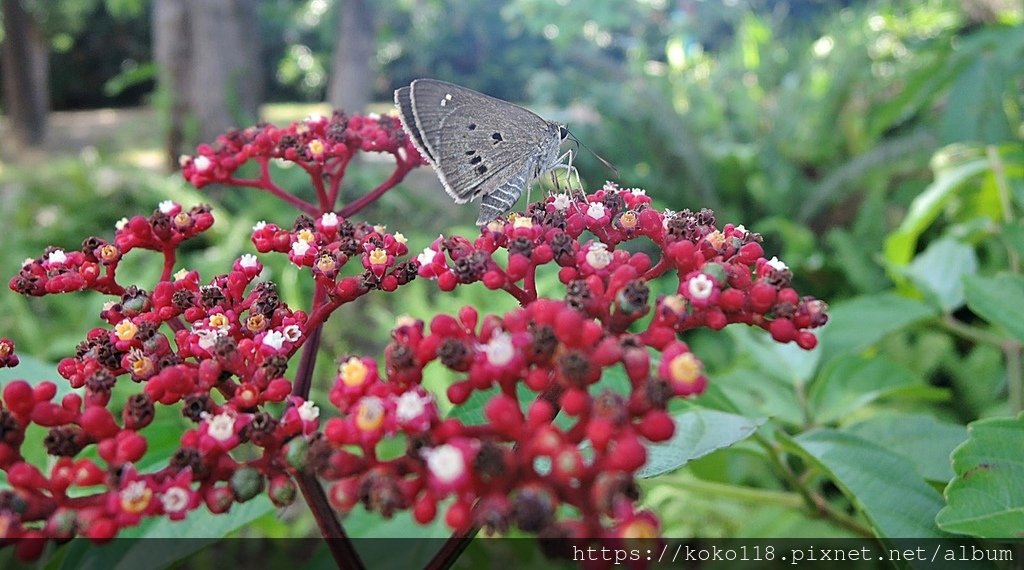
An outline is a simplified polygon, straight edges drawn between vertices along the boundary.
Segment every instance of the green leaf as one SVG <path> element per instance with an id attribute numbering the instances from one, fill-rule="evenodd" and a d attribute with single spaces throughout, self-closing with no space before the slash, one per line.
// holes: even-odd
<path id="1" fill-rule="evenodd" d="M 916 286 L 930 297 L 935 299 L 944 312 L 952 312 L 964 304 L 964 292 L 963 277 L 977 273 L 978 267 L 977 257 L 973 248 L 950 238 L 944 238 L 930 244 L 925 251 L 915 257 L 913 261 L 903 272 Z"/>
<path id="2" fill-rule="evenodd" d="M 877 415 L 843 430 L 879 445 L 904 457 L 913 463 L 918 473 L 928 481 L 947 482 L 954 476 L 950 456 L 953 449 L 967 439 L 968 432 L 965 426 L 941 421 L 930 415 L 924 414 L 899 414 L 894 413 Z"/>
<path id="3" fill-rule="evenodd" d="M 697 409 L 675 415 L 676 430 L 672 438 L 665 442 L 652 444 L 647 447 L 647 462 L 637 473 L 638 478 L 649 478 L 675 470 L 690 461 L 707 455 L 719 449 L 730 446 L 752 435 L 765 422 L 766 418 L 753 419 L 738 415 L 713 410 Z"/>
<path id="4" fill-rule="evenodd" d="M 774 376 L 771 370 L 744 365 L 733 368 L 726 372 L 713 374 L 707 397 L 702 397 L 701 400 L 710 400 L 709 407 L 722 408 L 734 407 L 745 414 L 770 417 L 775 420 L 798 426 L 804 423 L 805 415 L 792 381 Z"/>
<path id="5" fill-rule="evenodd" d="M 920 301 L 906 298 L 891 292 L 857 297 L 838 304 L 829 310 L 829 322 L 821 334 L 821 343 L 826 359 L 845 352 L 859 351 L 879 341 L 888 334 L 938 314 L 938 310 Z"/>
<path id="6" fill-rule="evenodd" d="M 948 504 L 938 515 L 937 522 L 943 530 L 985 538 L 1019 538 L 1024 536 L 1024 413 L 1014 418 L 993 418 L 981 420 L 968 424 L 969 438 L 952 453 L 953 466 L 956 476 L 944 490 Z"/>
<path id="7" fill-rule="evenodd" d="M 965 294 L 969 308 L 988 322 L 1001 326 L 1010 334 L 1020 341 L 1024 341 L 1024 321 L 1017 311 L 1008 309 L 1024 306 L 1024 277 L 1008 274 L 1001 274 L 994 277 L 971 276 L 965 279 Z"/>
<path id="8" fill-rule="evenodd" d="M 858 409 L 878 399 L 897 392 L 899 389 L 914 385 L 917 381 L 912 372 L 883 356 L 870 357 L 848 354 L 831 361 L 822 374 L 811 386 L 808 395 L 808 402 L 814 419 L 820 423 L 831 423 L 849 416 Z"/>
<path id="9" fill-rule="evenodd" d="M 887 238 L 884 249 L 884 258 L 890 267 L 901 267 L 909 262 L 915 252 L 918 237 L 925 231 L 938 216 L 946 204 L 963 184 L 989 169 L 990 165 L 986 157 L 982 156 L 961 163 L 954 167 L 939 170 L 936 174 L 936 179 L 920 194 L 912 202 L 906 216 L 898 229 Z"/>
<path id="10" fill-rule="evenodd" d="M 168 567 L 213 544 L 258 518 L 272 512 L 275 508 L 263 494 L 245 503 L 233 505 L 228 513 L 216 515 L 202 507 L 192 512 L 182 521 L 171 521 L 165 518 L 155 518 L 147 519 L 137 527 L 126 529 L 118 538 L 140 538 L 146 540 L 115 540 L 100 547 L 88 541 L 73 541 L 64 547 L 69 551 L 62 557 L 50 560 L 59 564 L 47 564 L 47 570 L 125 570 L 141 568 L 156 570 Z M 172 538 L 189 540 L 147 540 L 157 538 Z"/>
<path id="11" fill-rule="evenodd" d="M 759 370 L 772 370 L 774 375 L 795 385 L 805 383 L 812 378 L 821 357 L 821 351 L 803 349 L 794 343 L 776 343 L 768 334 L 761 330 L 742 325 L 734 325 L 726 329 L 735 341 L 737 350 L 741 355 L 751 358 Z"/>
<path id="12" fill-rule="evenodd" d="M 799 436 L 792 440 L 795 450 L 823 470 L 866 517 L 880 538 L 936 538 L 947 536 L 934 525 L 935 514 L 944 506 L 943 498 L 919 476 L 910 462 L 893 452 L 851 434 L 831 429 L 820 429 Z"/>

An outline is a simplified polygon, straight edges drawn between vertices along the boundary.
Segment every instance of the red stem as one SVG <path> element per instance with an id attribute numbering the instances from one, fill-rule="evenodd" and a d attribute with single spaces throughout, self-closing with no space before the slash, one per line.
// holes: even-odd
<path id="1" fill-rule="evenodd" d="M 361 570 L 365 567 L 331 507 L 323 488 L 314 474 L 302 472 L 295 477 L 299 488 L 316 521 L 318 526 L 337 565 L 341 568 Z M 310 391 L 315 362 L 321 339 L 322 319 L 313 323 L 312 327 L 306 329 L 306 335 L 292 393 L 306 400 Z M 315 314 L 326 304 L 327 290 L 318 284 L 315 289 L 310 313 Z"/>
<path id="2" fill-rule="evenodd" d="M 409 165 L 396 157 L 396 167 L 392 174 L 383 182 L 372 191 L 345 206 L 339 211 L 338 215 L 344 218 L 350 217 L 377 199 L 400 182 L 411 169 Z"/>
<path id="3" fill-rule="evenodd" d="M 647 271 L 642 277 L 645 280 L 649 281 L 654 279 L 665 273 L 670 268 L 670 264 L 667 259 L 667 256 L 663 255 L 656 264 Z"/>

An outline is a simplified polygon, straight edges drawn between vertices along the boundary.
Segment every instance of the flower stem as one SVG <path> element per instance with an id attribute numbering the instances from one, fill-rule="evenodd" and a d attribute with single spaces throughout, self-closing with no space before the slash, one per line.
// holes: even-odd
<path id="1" fill-rule="evenodd" d="M 345 219 L 357 213 L 366 206 L 380 198 L 385 193 L 399 183 L 404 178 L 411 168 L 410 166 L 396 157 L 397 163 L 395 169 L 389 177 L 372 191 L 343 207 L 337 214 Z"/>

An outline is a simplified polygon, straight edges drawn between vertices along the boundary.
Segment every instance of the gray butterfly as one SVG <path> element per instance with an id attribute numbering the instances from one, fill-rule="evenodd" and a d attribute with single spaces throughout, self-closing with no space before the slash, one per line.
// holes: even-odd
<path id="1" fill-rule="evenodd" d="M 408 86 L 395 90 L 395 99 L 405 129 L 421 153 L 436 171 L 447 193 L 459 204 L 481 197 L 481 206 L 477 225 L 484 225 L 510 211 L 529 183 L 543 173 L 561 165 L 559 146 L 568 134 L 564 126 L 544 119 L 523 107 L 456 85 L 432 79 L 416 79 Z"/>

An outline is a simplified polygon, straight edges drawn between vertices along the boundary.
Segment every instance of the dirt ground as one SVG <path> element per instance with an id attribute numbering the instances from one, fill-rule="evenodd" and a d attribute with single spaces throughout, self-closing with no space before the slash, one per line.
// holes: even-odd
<path id="1" fill-rule="evenodd" d="M 5 117 L 0 117 L 0 161 L 16 164 L 26 163 L 33 164 L 47 157 L 75 155 L 90 147 L 100 151 L 118 152 L 127 149 L 136 149 L 151 152 L 159 148 L 161 128 L 158 123 L 158 113 L 150 108 L 103 109 L 78 111 L 59 111 L 50 113 L 46 138 L 42 147 L 31 149 L 20 147 L 8 134 L 8 123 Z"/>

